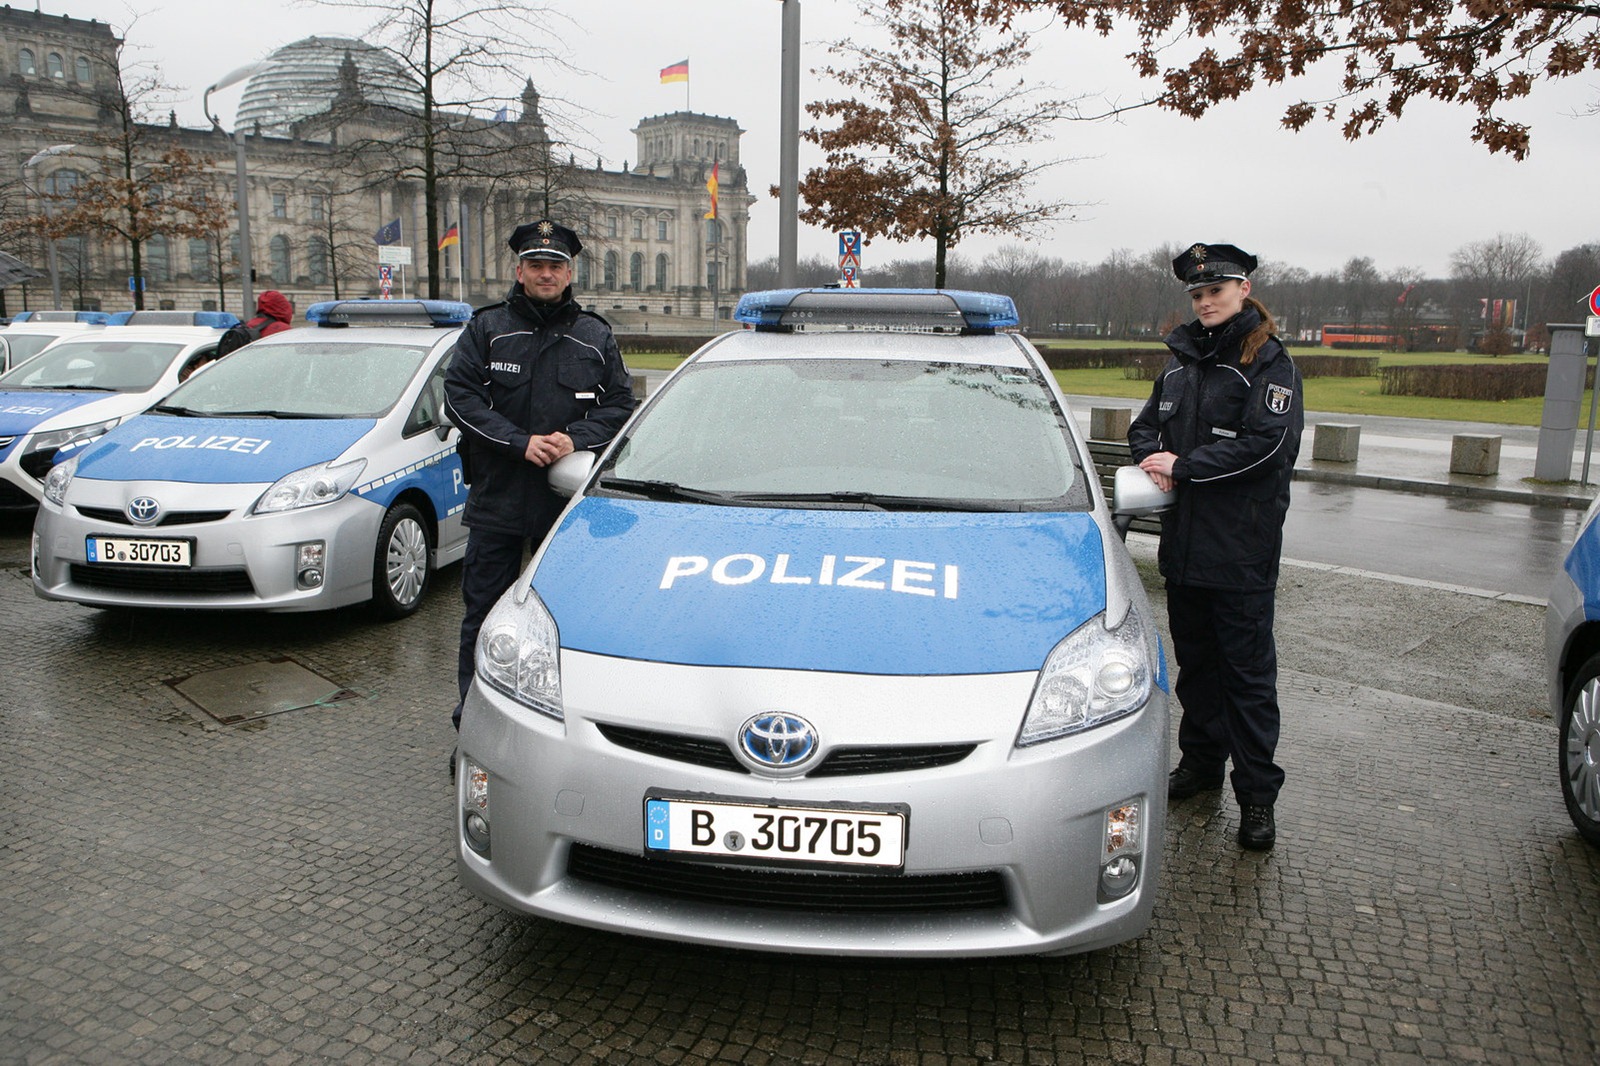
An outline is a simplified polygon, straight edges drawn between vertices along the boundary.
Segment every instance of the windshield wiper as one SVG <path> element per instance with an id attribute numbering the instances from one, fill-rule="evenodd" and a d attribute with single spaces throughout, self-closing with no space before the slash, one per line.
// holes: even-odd
<path id="1" fill-rule="evenodd" d="M 155 413 L 165 414 L 186 417 L 203 417 L 206 413 L 182 406 L 160 404 L 149 409 Z"/>
<path id="2" fill-rule="evenodd" d="M 50 391 L 86 391 L 117 392 L 117 388 L 103 386 L 76 384 L 64 384 L 60 385 L 45 385 L 27 386 L 31 388 Z"/>
<path id="3" fill-rule="evenodd" d="M 853 490 L 836 490 L 827 492 L 811 493 L 776 492 L 731 494 L 735 501 L 749 501 L 856 504 L 868 509 L 918 511 L 922 510 L 989 512 L 1020 510 L 1012 501 L 984 500 L 958 498 L 902 495 Z"/>
<path id="4" fill-rule="evenodd" d="M 654 499 L 720 503 L 729 502 L 732 498 L 729 494 L 715 491 L 689 488 L 668 481 L 611 477 L 605 477 L 597 482 L 597 487 L 618 490 Z"/>
<path id="5" fill-rule="evenodd" d="M 256 417 L 280 419 L 312 419 L 330 417 L 320 414 L 269 409 L 230 411 L 220 411 L 208 412 L 208 417 L 223 418 L 243 418 Z"/>

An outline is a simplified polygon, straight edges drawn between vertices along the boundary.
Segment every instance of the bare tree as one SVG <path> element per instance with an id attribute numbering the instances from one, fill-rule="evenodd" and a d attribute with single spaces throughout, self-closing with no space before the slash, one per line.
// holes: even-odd
<path id="1" fill-rule="evenodd" d="M 1410 100 L 1434 98 L 1477 112 L 1472 139 L 1523 160 L 1529 149 L 1530 126 L 1503 116 L 1505 105 L 1527 96 L 1537 82 L 1584 76 L 1600 69 L 1600 5 L 1582 0 L 1434 0 L 1415 3 L 1359 3 L 1352 0 L 1256 0 L 1250 3 L 1225 3 L 1218 0 L 962 0 L 965 13 L 1004 24 L 1020 13 L 1043 8 L 1056 12 L 1071 27 L 1091 27 L 1104 36 L 1126 24 L 1139 36 L 1139 47 L 1129 57 L 1140 76 L 1161 81 L 1162 90 L 1132 107 L 1155 105 L 1197 118 L 1215 103 L 1238 98 L 1259 85 L 1300 79 L 1325 59 L 1343 68 L 1337 89 L 1328 98 L 1300 100 L 1286 110 L 1282 125 L 1297 131 L 1317 118 L 1340 123 L 1345 137 L 1354 140 L 1401 116 Z M 1188 41 L 1213 42 L 1173 62 L 1166 57 L 1175 44 Z"/>
<path id="2" fill-rule="evenodd" d="M 439 244 L 444 181 L 478 180 L 491 183 L 518 175 L 530 161 L 530 152 L 549 152 L 550 144 L 541 119 L 535 132 L 522 124 L 496 120 L 506 107 L 505 71 L 540 66 L 560 70 L 573 69 L 555 45 L 568 18 L 551 7 L 510 0 L 318 0 L 325 6 L 372 12 L 376 22 L 367 39 L 386 47 L 397 57 L 421 94 L 417 107 L 369 100 L 360 103 L 373 120 L 370 124 L 348 123 L 340 143 L 375 183 L 417 182 L 423 193 L 428 296 L 438 298 L 441 278 Z M 336 122 L 357 116 L 336 111 L 328 117 Z M 529 34 L 537 26 L 538 40 Z"/>
<path id="3" fill-rule="evenodd" d="M 834 42 L 829 52 L 851 62 L 821 70 L 850 92 L 850 96 L 807 105 L 812 117 L 837 123 L 829 128 L 814 127 L 802 136 L 823 148 L 826 164 L 808 172 L 799 188 L 807 204 L 800 217 L 809 223 L 900 240 L 934 240 L 934 286 L 945 285 L 948 253 L 964 236 L 978 232 L 1033 236 L 1072 205 L 1064 201 L 1028 199 L 1032 179 L 1061 160 L 1032 163 L 1018 157 L 1017 151 L 1041 138 L 1070 105 L 1044 96 L 1017 73 L 1029 59 L 1027 32 L 1000 35 L 963 17 L 955 0 L 882 0 L 865 7 L 866 20 L 888 34 L 883 47 L 853 39 Z"/>

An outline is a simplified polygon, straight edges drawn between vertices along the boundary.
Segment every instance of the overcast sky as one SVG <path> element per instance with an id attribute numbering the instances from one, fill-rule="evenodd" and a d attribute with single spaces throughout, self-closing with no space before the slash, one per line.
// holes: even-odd
<path id="1" fill-rule="evenodd" d="M 1413 103 L 1404 120 L 1352 145 L 1327 123 L 1293 134 L 1277 125 L 1286 102 L 1327 91 L 1327 79 L 1217 107 L 1198 122 L 1148 108 L 1113 122 L 1064 122 L 1026 153 L 1030 159 L 1071 158 L 1040 181 L 1039 196 L 1082 204 L 1032 248 L 1070 261 L 1097 262 L 1117 248 L 1142 253 L 1165 243 L 1232 242 L 1272 262 L 1333 271 L 1353 256 L 1370 256 L 1384 273 L 1407 266 L 1443 276 L 1452 251 L 1470 241 L 1525 231 L 1551 256 L 1574 245 L 1600 240 L 1600 116 L 1592 115 L 1600 84 L 1586 77 L 1543 89 L 1506 116 L 1534 122 L 1533 150 L 1525 163 L 1489 153 L 1469 140 L 1473 113 L 1424 101 Z M 552 102 L 566 98 L 592 112 L 579 120 L 609 170 L 637 158 L 632 127 L 643 117 L 689 108 L 735 119 L 745 131 L 741 156 L 758 199 L 751 211 L 750 259 L 776 254 L 778 206 L 765 190 L 777 181 L 781 3 L 766 0 L 556 0 L 571 21 L 556 25 L 553 44 L 588 74 L 563 73 L 541 65 L 508 63 L 507 92 L 512 98 L 528 76 Z M 372 13 L 267 0 L 77 0 L 40 3 L 46 13 L 101 19 L 128 36 L 131 59 L 155 65 L 183 94 L 172 103 L 183 125 L 206 126 L 199 102 L 203 89 L 233 69 L 311 34 L 342 34 L 374 40 Z M 1067 96 L 1094 94 L 1131 102 L 1142 90 L 1122 57 L 1130 46 L 1053 24 L 1036 34 L 1033 76 Z M 810 72 L 828 62 L 827 43 L 859 32 L 857 5 L 837 0 L 802 0 L 802 102 L 839 95 L 838 87 Z M 869 285 L 874 258 L 931 257 L 932 246 L 875 244 L 864 251 L 862 275 Z M 801 226 L 800 255 L 837 255 L 834 235 Z M 690 87 L 659 84 L 659 69 L 689 57 Z M 981 256 L 1013 240 L 974 237 L 957 254 Z M 241 91 L 235 87 L 213 98 L 226 123 Z"/>

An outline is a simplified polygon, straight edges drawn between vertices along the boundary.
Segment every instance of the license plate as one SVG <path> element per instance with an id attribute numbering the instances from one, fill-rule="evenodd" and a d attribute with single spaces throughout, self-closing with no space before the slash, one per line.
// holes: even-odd
<path id="1" fill-rule="evenodd" d="M 189 540 L 106 537 L 90 535 L 86 539 L 86 559 L 90 563 L 143 566 L 178 567 L 186 568 L 191 566 L 192 544 Z"/>
<path id="2" fill-rule="evenodd" d="M 645 833 L 648 853 L 717 857 L 778 864 L 819 864 L 887 868 L 903 867 L 909 811 L 904 805 L 867 809 L 839 806 L 807 807 L 694 797 L 645 797 Z"/>

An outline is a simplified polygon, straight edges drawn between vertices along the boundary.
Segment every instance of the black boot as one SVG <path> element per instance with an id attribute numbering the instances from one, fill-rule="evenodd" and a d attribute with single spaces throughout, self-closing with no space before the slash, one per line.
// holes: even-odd
<path id="1" fill-rule="evenodd" d="M 1261 851 L 1270 850 L 1275 844 L 1275 827 L 1274 810 L 1271 805 L 1241 804 L 1241 823 L 1237 838 L 1239 845 L 1248 850 Z"/>
<path id="2" fill-rule="evenodd" d="M 1223 783 L 1223 773 L 1219 770 L 1213 774 L 1203 774 L 1193 769 L 1181 765 L 1169 774 L 1168 798 L 1173 801 L 1185 799 L 1206 791 L 1219 790 Z"/>

